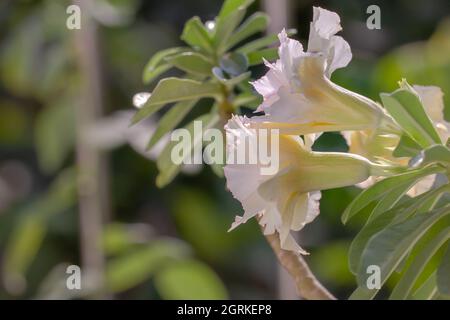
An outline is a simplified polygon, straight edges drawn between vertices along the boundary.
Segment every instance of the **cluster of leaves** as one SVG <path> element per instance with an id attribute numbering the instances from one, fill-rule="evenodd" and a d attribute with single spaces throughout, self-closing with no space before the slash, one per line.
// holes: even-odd
<path id="1" fill-rule="evenodd" d="M 443 298 L 450 295 L 450 248 L 449 244 L 450 234 L 450 209 L 449 200 L 450 186 L 448 179 L 450 172 L 450 154 L 449 143 L 443 144 L 432 122 L 425 111 L 420 100 L 407 83 L 403 81 L 401 88 L 390 94 L 382 94 L 381 99 L 385 108 L 402 128 L 404 133 L 393 155 L 399 157 L 410 157 L 409 165 L 411 170 L 382 180 L 361 192 L 347 208 L 342 217 L 344 224 L 357 213 L 368 212 L 367 222 L 352 242 L 349 253 L 349 263 L 351 271 L 357 276 L 358 287 L 350 298 L 355 299 L 373 299 L 380 289 L 368 289 L 367 281 L 371 274 L 370 266 L 379 266 L 382 286 L 391 278 L 397 278 L 396 284 L 390 295 L 390 299 L 422 299 Z M 423 179 L 435 174 L 435 181 L 431 189 L 415 197 L 407 197 L 405 193 Z"/>
<path id="2" fill-rule="evenodd" d="M 268 25 L 269 19 L 265 13 L 256 12 L 245 19 L 246 10 L 254 0 L 226 0 L 215 20 L 204 23 L 197 17 L 193 17 L 185 24 L 181 39 L 189 46 L 171 48 L 160 51 L 152 57 L 144 69 L 143 76 L 144 83 L 149 84 L 159 76 L 173 67 L 185 72 L 181 78 L 169 77 L 159 81 L 146 103 L 142 106 L 133 119 L 133 124 L 152 115 L 168 104 L 172 104 L 170 108 L 161 118 L 157 129 L 148 143 L 148 149 L 152 148 L 164 135 L 176 129 L 201 98 L 213 98 L 212 109 L 185 125 L 198 145 L 203 139 L 195 136 L 193 121 L 201 121 L 204 129 L 218 126 L 221 116 L 226 118 L 232 113 L 238 113 L 238 108 L 243 107 L 254 109 L 258 104 L 260 98 L 253 93 L 249 80 L 251 73 L 248 68 L 262 63 L 263 59 L 272 60 L 277 59 L 277 49 L 268 47 L 277 41 L 277 35 L 268 35 L 249 41 L 243 41 L 264 31 Z M 170 161 L 171 151 L 174 145 L 169 143 L 162 152 L 157 162 L 160 173 L 157 179 L 157 186 L 162 187 L 170 183 L 180 170 L 180 166 Z M 213 167 L 216 173 L 221 174 L 221 168 Z M 295 31 L 289 30 L 290 35 Z"/>

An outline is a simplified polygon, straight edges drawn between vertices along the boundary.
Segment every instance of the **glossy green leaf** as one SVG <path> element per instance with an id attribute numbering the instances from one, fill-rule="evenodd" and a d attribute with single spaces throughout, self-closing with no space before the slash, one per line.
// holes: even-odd
<path id="1" fill-rule="evenodd" d="M 145 104 L 135 115 L 132 120 L 133 124 L 151 115 L 161 109 L 165 105 L 173 102 L 197 99 L 205 97 L 214 97 L 221 94 L 220 87 L 218 84 L 212 83 L 202 83 L 197 81 L 186 79 L 175 78 L 166 78 L 160 81 Z"/>
<path id="2" fill-rule="evenodd" d="M 182 32 L 181 39 L 191 46 L 195 48 L 200 48 L 209 53 L 213 52 L 213 48 L 212 41 L 210 34 L 201 21 L 199 17 L 194 17 L 187 21 Z"/>
<path id="3" fill-rule="evenodd" d="M 187 101 L 183 101 L 177 103 L 159 119 L 157 128 L 153 134 L 148 144 L 147 149 L 151 148 L 166 134 L 172 131 L 187 115 L 192 109 L 198 100 L 191 100 Z"/>
<path id="4" fill-rule="evenodd" d="M 404 222 L 392 225 L 381 231 L 370 239 L 362 255 L 361 263 L 358 269 L 357 277 L 358 283 L 360 287 L 365 287 L 368 275 L 366 272 L 368 266 L 375 265 L 379 267 L 381 271 L 381 286 L 388 279 L 397 266 L 424 234 L 428 230 L 438 221 L 445 216 L 450 214 L 450 208 L 449 206 L 437 209 L 429 213 L 421 214 Z M 371 297 L 375 296 L 378 291 L 377 289 L 371 289 Z"/>
<path id="5" fill-rule="evenodd" d="M 417 279 L 427 264 L 433 256 L 447 241 L 450 237 L 450 227 L 441 232 L 430 241 L 429 242 L 424 249 L 422 249 L 418 256 L 415 257 L 412 263 L 402 277 L 392 292 L 389 299 L 399 300 L 400 299 L 406 299 L 413 287 Z M 448 274 L 449 269 L 445 272 Z"/>
<path id="6" fill-rule="evenodd" d="M 450 296 L 450 245 L 448 245 L 445 253 L 441 261 L 436 273 L 436 279 L 438 290 L 441 294 L 448 296 Z"/>
<path id="7" fill-rule="evenodd" d="M 185 52 L 177 55 L 173 55 L 165 59 L 167 63 L 189 73 L 203 75 L 211 75 L 211 70 L 213 67 L 212 63 L 204 56 L 200 54 L 191 52 Z"/>
<path id="8" fill-rule="evenodd" d="M 155 277 L 155 285 L 158 292 L 163 299 L 173 300 L 183 300 L 187 299 L 191 300 L 220 299 L 227 299 L 227 292 L 222 282 L 212 269 L 205 264 L 198 261 L 191 260 L 174 263 L 161 270 Z"/>
<path id="9" fill-rule="evenodd" d="M 414 93 L 404 88 L 401 88 L 390 94 L 381 94 L 381 99 L 385 108 L 386 108 L 389 113 L 411 138 L 424 148 L 428 147 L 434 144 L 440 144 L 441 141 L 431 121 L 423 107 L 419 97 Z"/>
<path id="10" fill-rule="evenodd" d="M 181 47 L 175 47 L 163 50 L 162 50 L 153 55 L 144 68 L 142 78 L 144 83 L 147 84 L 163 73 L 171 68 L 172 66 L 165 63 L 164 59 L 176 54 L 183 52 L 189 51 L 189 48 Z"/>
<path id="11" fill-rule="evenodd" d="M 236 45 L 245 39 L 255 34 L 255 33 L 262 32 L 266 29 L 269 22 L 269 16 L 266 14 L 260 12 L 256 12 L 248 18 L 246 20 L 236 31 L 230 38 L 227 44 L 227 49 L 228 49 Z"/>
<path id="12" fill-rule="evenodd" d="M 429 166 L 419 169 L 413 170 L 400 174 L 386 178 L 378 182 L 361 192 L 347 207 L 342 216 L 343 223 L 345 223 L 352 217 L 359 212 L 371 202 L 379 199 L 399 186 L 410 181 L 417 181 L 421 178 L 434 173 L 443 172 L 442 168 L 435 166 Z"/>

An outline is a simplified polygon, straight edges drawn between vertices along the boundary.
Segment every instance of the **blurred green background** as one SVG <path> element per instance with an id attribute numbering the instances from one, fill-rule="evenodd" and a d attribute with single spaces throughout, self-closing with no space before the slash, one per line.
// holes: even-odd
<path id="1" fill-rule="evenodd" d="M 243 213 L 240 206 L 225 189 L 225 181 L 218 178 L 209 167 L 188 169 L 169 186 L 161 190 L 154 183 L 157 171 L 151 155 L 140 153 L 138 139 L 148 137 L 152 123 L 131 134 L 125 134 L 134 93 L 153 89 L 142 85 L 140 73 L 148 60 L 158 50 L 182 44 L 179 38 L 185 21 L 197 14 L 204 22 L 214 18 L 221 6 L 221 0 L 174 0 L 156 1 L 86 0 L 97 29 L 94 50 L 89 51 L 89 41 L 80 36 L 80 31 L 66 28 L 67 8 L 73 2 L 49 0 L 1 0 L 0 5 L 0 299 L 35 298 L 87 298 L 94 297 L 136 299 L 218 298 L 269 299 L 292 296 L 288 287 L 279 278 L 276 260 L 253 221 L 230 233 L 226 233 L 235 215 Z M 347 88 L 378 100 L 379 93 L 394 90 L 402 77 L 412 84 L 441 86 L 445 94 L 448 120 L 450 85 L 450 7 L 447 0 L 414 1 L 339 1 L 267 0 L 255 2 L 247 14 L 266 8 L 273 21 L 298 29 L 298 37 L 303 43 L 308 35 L 313 5 L 336 11 L 341 17 L 342 35 L 351 45 L 354 58 L 348 67 L 335 72 L 333 80 Z M 356 220 L 344 227 L 340 221 L 341 212 L 358 192 L 357 188 L 323 191 L 320 217 L 302 231 L 300 243 L 312 254 L 306 259 L 319 279 L 339 298 L 346 298 L 355 286 L 355 281 L 347 266 L 347 248 L 362 223 Z M 91 236 L 100 242 L 80 245 L 80 239 L 90 232 L 90 223 L 80 225 L 80 197 L 76 187 L 80 180 L 78 162 L 85 134 L 95 148 L 101 149 L 104 173 L 100 176 L 98 195 L 107 199 L 102 231 L 93 229 Z M 87 128 L 76 122 L 84 121 L 80 109 L 94 83 L 83 65 L 89 57 L 78 52 L 90 52 L 98 77 L 104 118 Z M 316 145 L 317 149 L 346 151 L 345 141 L 338 133 L 330 133 L 322 136 Z M 65 286 L 67 265 L 81 265 L 83 290 L 68 290 Z M 381 30 L 369 30 L 366 26 L 366 7 L 377 3 L 381 9 Z M 92 266 L 102 274 L 91 273 L 83 257 L 91 253 L 102 261 Z M 254 69 L 255 77 L 265 72 L 263 67 Z M 98 286 L 95 277 L 104 279 Z"/>

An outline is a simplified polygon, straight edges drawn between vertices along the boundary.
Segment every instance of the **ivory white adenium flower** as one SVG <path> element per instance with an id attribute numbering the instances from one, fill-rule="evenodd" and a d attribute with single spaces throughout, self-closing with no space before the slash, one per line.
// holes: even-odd
<path id="1" fill-rule="evenodd" d="M 278 144 L 279 166 L 277 171 L 271 174 L 263 174 L 262 163 L 240 163 L 228 162 L 224 169 L 227 185 L 233 196 L 241 202 L 245 215 L 237 217 L 231 228 L 232 229 L 258 215 L 265 234 L 271 234 L 275 232 L 279 234 L 281 248 L 303 254 L 307 253 L 296 242 L 290 232 L 299 230 L 314 219 L 319 213 L 320 190 L 352 185 L 365 181 L 371 176 L 379 176 L 386 175 L 385 166 L 371 162 L 362 156 L 345 153 L 323 153 L 310 151 L 316 137 L 325 131 L 360 130 L 374 130 L 379 127 L 389 132 L 397 130 L 396 125 L 390 116 L 374 101 L 336 85 L 330 79 L 332 72 L 347 65 L 351 59 L 351 52 L 348 43 L 340 37 L 335 35 L 341 29 L 339 16 L 335 13 L 319 8 L 314 8 L 314 16 L 310 31 L 308 49 L 305 53 L 300 42 L 288 38 L 285 31 L 280 32 L 279 60 L 272 64 L 265 62 L 270 69 L 265 76 L 253 83 L 254 88 L 263 96 L 263 101 L 257 110 L 265 115 L 246 118 L 234 116 L 225 127 L 227 134 L 227 159 L 248 143 L 244 159 L 255 158 L 260 145 L 256 142 L 262 132 L 276 130 L 275 139 Z M 270 138 L 268 144 L 275 143 Z"/>
<path id="2" fill-rule="evenodd" d="M 298 231 L 315 218 L 319 213 L 320 190 L 353 185 L 367 179 L 377 168 L 364 158 L 356 155 L 341 153 L 312 152 L 310 148 L 311 144 L 306 143 L 299 136 L 276 135 L 279 145 L 279 168 L 277 172 L 271 175 L 264 175 L 261 169 L 261 163 L 251 164 L 227 164 L 224 169 L 228 189 L 232 192 L 233 196 L 241 202 L 245 212 L 242 217 L 237 217 L 231 228 L 233 229 L 256 215 L 260 215 L 260 224 L 264 226 L 264 234 L 271 234 L 277 231 L 280 236 L 280 243 L 282 248 L 304 254 L 306 253 L 295 241 L 289 231 Z M 241 144 L 247 144 L 245 159 L 250 158 L 257 147 L 259 131 L 251 128 L 252 120 L 244 117 L 233 116 L 225 127 L 227 134 L 227 157 L 236 152 Z"/>
<path id="3" fill-rule="evenodd" d="M 253 118 L 254 122 L 258 122 L 258 127 L 273 128 L 278 128 L 282 134 L 305 134 L 330 131 L 353 130 L 361 130 L 394 125 L 392 120 L 377 103 L 365 97 L 334 84 L 330 79 L 332 72 L 337 69 L 344 67 L 350 62 L 352 55 L 348 43 L 342 38 L 334 34 L 341 30 L 339 17 L 336 13 L 314 7 L 314 19 L 311 25 L 308 47 L 306 53 L 299 41 L 288 38 L 284 29 L 279 35 L 280 44 L 279 51 L 279 59 L 274 64 L 266 63 L 270 70 L 265 76 L 253 83 L 256 90 L 262 95 L 264 100 L 256 111 L 263 111 L 266 115 Z"/>

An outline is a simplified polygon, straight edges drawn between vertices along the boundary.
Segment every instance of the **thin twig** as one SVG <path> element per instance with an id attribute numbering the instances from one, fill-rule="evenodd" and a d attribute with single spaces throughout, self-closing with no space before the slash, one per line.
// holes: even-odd
<path id="1" fill-rule="evenodd" d="M 301 255 L 298 255 L 291 251 L 283 250 L 280 246 L 278 234 L 276 232 L 270 235 L 265 235 L 266 239 L 276 255 L 279 262 L 288 272 L 294 279 L 297 291 L 300 297 L 310 300 L 337 300 L 316 278 Z"/>

